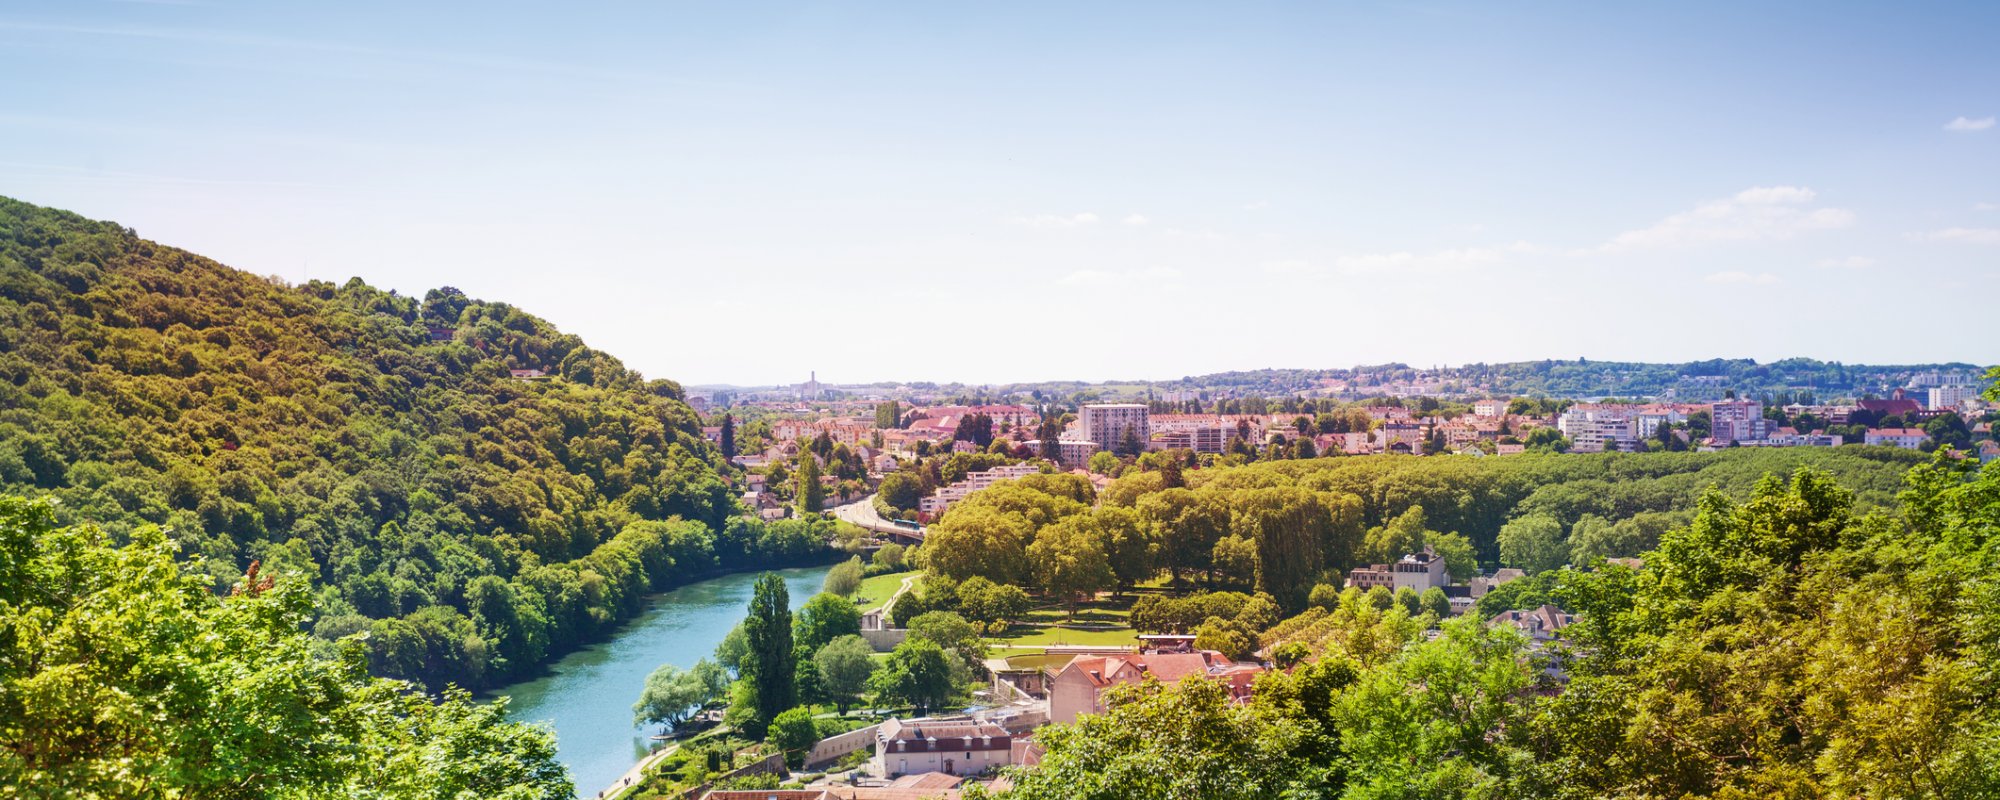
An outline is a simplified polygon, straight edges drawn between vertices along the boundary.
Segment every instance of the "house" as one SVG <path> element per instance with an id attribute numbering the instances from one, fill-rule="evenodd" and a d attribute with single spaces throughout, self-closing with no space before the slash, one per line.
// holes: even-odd
<path id="1" fill-rule="evenodd" d="M 530 380 L 544 379 L 549 376 L 544 371 L 537 369 L 509 369 L 510 377 L 515 379 Z"/>
<path id="2" fill-rule="evenodd" d="M 1882 445 L 1908 449 L 1918 449 L 1929 440 L 1928 434 L 1920 428 L 1871 428 L 1865 432 L 1864 443 L 1868 445 Z"/>
<path id="3" fill-rule="evenodd" d="M 879 725 L 872 771 L 884 777 L 938 773 L 949 775 L 979 775 L 1011 763 L 1012 735 L 997 724 L 968 719 L 892 719 Z"/>
<path id="4" fill-rule="evenodd" d="M 1166 685 L 1176 683 L 1189 676 L 1198 676 L 1224 684 L 1235 702 L 1248 702 L 1255 678 L 1263 669 L 1260 665 L 1235 663 L 1212 650 L 1188 653 L 1130 654 L 1079 657 L 1071 660 L 1049 680 L 1049 722 L 1072 724 L 1081 714 L 1103 713 L 1102 693 L 1107 689 L 1121 685 L 1136 685 L 1151 677 Z"/>
<path id="5" fill-rule="evenodd" d="M 1510 401 L 1506 399 L 1495 399 L 1476 400 L 1472 405 L 1475 416 L 1493 418 L 1503 416 Z"/>
<path id="6" fill-rule="evenodd" d="M 1396 577 L 1387 564 L 1376 564 L 1351 569 L 1347 577 L 1347 586 L 1363 591 L 1379 586 L 1393 589 Z"/>
<path id="7" fill-rule="evenodd" d="M 1408 588 L 1419 593 L 1431 588 L 1448 586 L 1450 582 L 1443 559 L 1428 544 L 1420 553 L 1406 554 L 1394 564 L 1375 564 L 1350 570 L 1346 585 L 1365 591 L 1376 586 L 1382 586 L 1392 591 Z"/>
<path id="8" fill-rule="evenodd" d="M 1537 608 L 1529 610 L 1512 610 L 1500 613 L 1489 621 L 1493 624 L 1511 624 L 1523 631 L 1536 643 L 1546 643 L 1554 640 L 1558 632 L 1574 622 L 1574 616 L 1552 605 L 1545 604 Z"/>
<path id="9" fill-rule="evenodd" d="M 1390 567 L 1393 574 L 1393 588 L 1398 591 L 1406 587 L 1420 594 L 1430 588 L 1446 586 L 1450 583 L 1443 558 L 1427 545 L 1419 553 L 1405 555 Z"/>
<path id="10" fill-rule="evenodd" d="M 1497 587 L 1513 580 L 1525 577 L 1525 573 L 1521 570 L 1516 568 L 1503 568 L 1498 570 L 1490 576 L 1482 576 L 1473 578 L 1469 583 L 1471 597 L 1476 600 L 1482 597 L 1488 592 Z"/>

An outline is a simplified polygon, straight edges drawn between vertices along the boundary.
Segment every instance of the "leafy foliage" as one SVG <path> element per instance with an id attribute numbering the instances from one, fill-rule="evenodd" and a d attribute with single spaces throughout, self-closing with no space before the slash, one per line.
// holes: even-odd
<path id="1" fill-rule="evenodd" d="M 212 575 L 240 574 L 250 562 L 304 575 L 316 588 L 313 627 L 327 641 L 365 630 L 375 671 L 428 684 L 490 685 L 522 675 L 634 613 L 646 593 L 715 571 L 793 564 L 822 557 L 824 536 L 808 522 L 771 527 L 740 518 L 720 460 L 673 381 L 644 379 L 609 356 L 510 305 L 475 300 L 447 287 L 413 299 L 351 281 L 287 286 L 144 240 L 125 228 L 0 198 L 0 489 L 59 498 L 63 521 L 96 521 L 117 541 L 148 524 L 162 525 Z M 516 379 L 510 370 L 540 370 L 546 378 Z"/>
<path id="2" fill-rule="evenodd" d="M 505 702 L 476 703 L 460 689 L 429 698 L 404 682 L 368 677 L 359 641 L 344 639 L 333 653 L 318 655 L 301 629 L 311 602 L 303 580 L 252 566 L 224 597 L 210 591 L 213 579 L 178 559 L 178 547 L 153 525 L 131 529 L 128 544 L 115 548 L 95 526 L 57 528 L 51 503 L 0 497 L 0 684 L 0 785 L 34 796 L 270 798 L 342 797 L 567 799 L 574 793 L 547 730 L 506 721 Z"/>

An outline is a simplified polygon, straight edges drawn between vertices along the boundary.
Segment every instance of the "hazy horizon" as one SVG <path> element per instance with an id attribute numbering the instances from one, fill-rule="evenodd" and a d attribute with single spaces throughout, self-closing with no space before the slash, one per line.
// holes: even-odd
<path id="1" fill-rule="evenodd" d="M 2000 7 L 1974 3 L 1825 11 L 1821 5 L 1625 7 L 1578 3 L 1511 8 L 1457 2 L 1356 5 L 894 7 L 575 4 L 556 9 L 479 4 L 295 6 L 192 0 L 173 3 L 23 3 L 0 12 L 0 69 L 36 77 L 0 87 L 0 193 L 131 226 L 145 236 L 259 274 L 340 281 L 353 276 L 412 295 L 446 284 L 541 315 L 646 374 L 694 384 L 796 384 L 812 369 L 830 381 L 1028 382 L 1041 376 L 1198 375 L 1270 364 L 1448 364 L 1563 359 L 1669 362 L 1801 356 L 1854 363 L 1996 362 L 1992 338 L 1954 333 L 2000 286 L 2000 58 L 1989 41 Z"/>

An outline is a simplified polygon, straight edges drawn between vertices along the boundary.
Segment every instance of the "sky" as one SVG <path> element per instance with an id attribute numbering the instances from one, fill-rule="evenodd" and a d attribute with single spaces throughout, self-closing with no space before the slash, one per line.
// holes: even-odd
<path id="1" fill-rule="evenodd" d="M 530 310 L 645 373 L 691 384 L 825 382 L 1165 379 L 1225 370 L 1577 358 L 1660 361 L 1801 356 L 1852 362 L 2000 361 L 1991 322 L 2000 274 L 2000 3 L 1036 3 L 445 3 L 18 0 L 0 5 L 0 194 L 122 223 L 146 237 L 286 280 L 359 278 L 412 295 L 444 284 Z"/>

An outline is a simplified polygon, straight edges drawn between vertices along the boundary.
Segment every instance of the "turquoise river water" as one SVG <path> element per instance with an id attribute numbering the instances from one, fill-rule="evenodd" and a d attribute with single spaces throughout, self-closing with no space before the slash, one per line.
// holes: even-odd
<path id="1" fill-rule="evenodd" d="M 643 613 L 625 625 L 613 638 L 569 654 L 553 665 L 548 675 L 497 690 L 492 694 L 512 696 L 511 718 L 550 724 L 558 736 L 559 758 L 568 768 L 580 797 L 590 797 L 610 785 L 648 753 L 653 731 L 632 726 L 632 708 L 649 673 L 665 662 L 688 668 L 712 651 L 745 614 L 757 573 L 745 573 L 716 578 L 656 595 Z M 820 589 L 829 566 L 779 570 L 786 582 L 794 611 Z"/>

